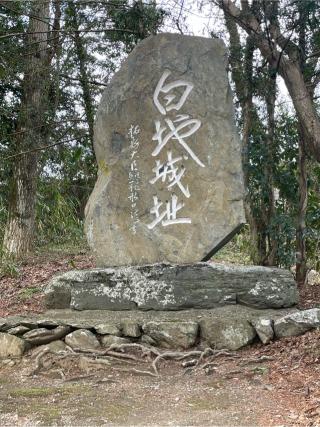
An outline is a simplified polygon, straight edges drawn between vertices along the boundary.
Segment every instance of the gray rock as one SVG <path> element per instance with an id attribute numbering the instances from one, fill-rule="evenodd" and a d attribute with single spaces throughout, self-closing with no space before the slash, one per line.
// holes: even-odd
<path id="1" fill-rule="evenodd" d="M 157 343 L 154 339 L 149 336 L 145 334 L 142 335 L 140 340 L 141 344 L 147 345 L 155 347 L 157 344 Z"/>
<path id="2" fill-rule="evenodd" d="M 265 318 L 259 318 L 253 321 L 252 320 L 252 325 L 257 333 L 262 343 L 265 344 L 269 343 L 274 338 L 273 322 L 271 319 Z"/>
<path id="3" fill-rule="evenodd" d="M 111 335 L 103 335 L 105 336 L 101 337 L 101 343 L 103 347 L 109 347 L 114 344 L 127 344 L 132 342 L 127 338 Z"/>
<path id="4" fill-rule="evenodd" d="M 69 334 L 65 337 L 65 343 L 74 349 L 89 350 L 95 350 L 100 348 L 100 344 L 98 340 L 95 335 L 91 332 L 87 330 L 83 329 L 79 329 Z"/>
<path id="5" fill-rule="evenodd" d="M 56 340 L 58 341 L 53 341 L 47 344 L 43 345 L 41 345 L 33 349 L 32 353 L 32 357 L 36 357 L 42 351 L 47 349 L 54 352 L 67 351 L 67 348 L 66 344 L 62 341 L 60 340 Z"/>
<path id="6" fill-rule="evenodd" d="M 23 354 L 26 348 L 26 344 L 24 340 L 13 335 L 5 333 L 0 333 L 0 358 L 17 357 L 21 357 Z"/>
<path id="7" fill-rule="evenodd" d="M 61 322 L 58 322 L 54 320 L 50 319 L 39 319 L 41 320 L 37 320 L 37 323 L 38 327 L 47 327 L 54 328 L 58 326 L 61 326 Z"/>
<path id="8" fill-rule="evenodd" d="M 68 272 L 66 276 L 60 277 L 63 275 L 54 276 L 50 282 L 50 286 L 47 286 L 44 291 L 46 303 L 48 307 L 59 307 L 60 309 L 69 308 L 70 306 L 70 301 L 71 297 L 70 290 L 70 285 L 72 278 L 72 272 Z"/>
<path id="9" fill-rule="evenodd" d="M 275 320 L 274 325 L 275 336 L 279 338 L 284 337 L 295 336 L 300 335 L 304 333 L 309 330 L 316 328 L 320 326 L 320 309 L 314 308 L 289 314 L 279 319 Z"/>
<path id="10" fill-rule="evenodd" d="M 29 331 L 29 328 L 25 326 L 19 325 L 18 326 L 11 328 L 7 330 L 7 333 L 18 336 L 20 336 Z"/>
<path id="11" fill-rule="evenodd" d="M 41 337 L 48 336 L 49 333 L 50 335 L 50 331 L 48 329 L 44 328 L 38 328 L 33 330 L 32 330 L 25 333 L 24 336 L 25 339 L 31 339 Z"/>
<path id="12" fill-rule="evenodd" d="M 160 262 L 186 263 L 200 261 L 229 240 L 241 224 L 245 222 L 243 204 L 244 190 L 241 163 L 241 146 L 235 126 L 232 95 L 226 71 L 227 57 L 225 46 L 221 40 L 170 34 L 159 34 L 140 42 L 115 75 L 103 95 L 96 117 L 94 146 L 99 169 L 97 182 L 86 208 L 86 234 L 99 266 L 133 265 Z M 159 216 L 155 215 L 156 195 L 160 201 Z M 170 167 L 169 157 L 176 160 Z M 174 174 L 183 174 L 175 181 Z"/>
<path id="13" fill-rule="evenodd" d="M 256 331 L 251 324 L 253 320 L 261 316 L 258 310 L 253 310 L 249 308 L 240 306 L 236 306 L 232 307 L 223 307 L 213 310 L 205 316 L 199 321 L 202 341 L 205 341 L 208 346 L 218 349 L 223 349 L 236 350 L 250 344 L 254 339 L 256 335 Z"/>
<path id="14" fill-rule="evenodd" d="M 201 321 L 200 325 L 201 329 L 201 336 L 212 348 L 220 349 L 237 350 L 251 343 L 256 335 L 254 328 L 245 320 L 233 321 L 225 319 L 220 322 L 216 321 Z"/>
<path id="15" fill-rule="evenodd" d="M 6 322 L 4 320 L 3 322 L 1 318 L 0 320 L 0 332 L 4 331 L 6 326 Z"/>
<path id="16" fill-rule="evenodd" d="M 179 321 L 173 322 L 174 321 L 160 322 L 154 321 L 152 322 L 147 322 L 142 326 L 143 332 L 154 340 L 157 346 L 167 348 L 179 348 L 186 349 L 193 346 L 195 343 L 197 338 L 199 326 L 197 322 L 190 321 L 188 322 L 183 322 Z"/>
<path id="17" fill-rule="evenodd" d="M 40 328 L 34 329 L 24 334 L 23 337 L 26 341 L 28 343 L 32 345 L 41 345 L 49 343 L 53 341 L 58 340 L 66 336 L 71 330 L 70 326 L 62 325 L 50 330 L 46 328 Z"/>
<path id="18" fill-rule="evenodd" d="M 95 327 L 94 328 L 98 334 L 105 335 L 112 335 L 121 336 L 121 333 L 120 326 L 116 324 L 112 323 L 102 323 L 95 325 Z"/>
<path id="19" fill-rule="evenodd" d="M 71 308 L 79 310 L 127 310 L 132 309 L 153 310 L 179 310 L 191 308 L 210 308 L 237 303 L 256 308 L 277 308 L 294 306 L 298 300 L 297 286 L 291 273 L 285 270 L 273 268 L 248 266 L 228 266 L 216 263 L 199 263 L 182 265 L 160 264 L 133 267 L 125 267 L 72 271 L 58 276 L 47 285 L 46 294 L 51 296 L 46 300 L 47 308 L 64 308 L 57 305 L 59 298 L 53 296 L 57 288 L 58 296 L 62 285 L 66 284 L 70 294 L 67 300 L 71 302 Z"/>
<path id="20" fill-rule="evenodd" d="M 11 316 L 4 318 L 0 319 L 0 331 L 2 332 L 6 332 L 10 329 L 20 326 L 24 326 L 28 328 L 29 329 L 33 329 L 38 327 L 38 326 L 37 322 L 33 316 L 32 318 L 25 316 Z"/>
<path id="21" fill-rule="evenodd" d="M 137 338 L 141 336 L 141 326 L 135 321 L 133 321 L 129 319 L 125 319 L 121 322 L 121 326 L 122 334 L 125 336 L 130 337 Z"/>

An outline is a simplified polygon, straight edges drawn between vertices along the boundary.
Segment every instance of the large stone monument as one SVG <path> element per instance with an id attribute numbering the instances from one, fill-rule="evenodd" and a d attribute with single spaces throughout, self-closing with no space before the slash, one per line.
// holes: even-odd
<path id="1" fill-rule="evenodd" d="M 95 127 L 95 151 L 99 169 L 97 181 L 86 208 L 86 231 L 89 243 L 100 267 L 169 262 L 177 263 L 196 262 L 209 259 L 211 254 L 229 240 L 244 222 L 243 197 L 244 191 L 241 164 L 241 148 L 234 121 L 232 97 L 226 71 L 226 52 L 223 42 L 219 40 L 173 34 L 162 34 L 148 38 L 140 43 L 128 57 L 114 77 L 104 93 L 98 110 Z"/>
<path id="2" fill-rule="evenodd" d="M 98 179 L 86 209 L 86 232 L 99 268 L 66 272 L 52 279 L 46 289 L 46 305 L 52 309 L 64 309 L 68 318 L 74 309 L 78 311 L 76 318 L 102 319 L 97 326 L 90 321 L 85 327 L 95 328 L 98 334 L 122 335 L 149 344 L 165 346 L 193 346 L 203 340 L 214 347 L 236 349 L 252 341 L 258 335 L 263 342 L 269 342 L 274 335 L 273 322 L 280 312 L 282 316 L 298 302 L 297 288 L 291 273 L 280 269 L 255 266 L 229 266 L 207 262 L 211 255 L 230 239 L 244 221 L 243 202 L 243 186 L 240 142 L 235 128 L 232 101 L 226 70 L 226 52 L 223 43 L 217 40 L 171 34 L 160 34 L 141 42 L 122 65 L 103 95 L 97 115 L 95 129 L 95 148 L 99 169 Z M 133 315 L 138 323 L 129 333 L 127 325 L 118 326 L 118 320 L 132 322 Z M 66 325 L 73 328 L 84 326 L 73 320 Z M 110 342 L 109 336 L 100 338 L 102 342 Z M 110 319 L 117 324 L 109 326 Z"/>

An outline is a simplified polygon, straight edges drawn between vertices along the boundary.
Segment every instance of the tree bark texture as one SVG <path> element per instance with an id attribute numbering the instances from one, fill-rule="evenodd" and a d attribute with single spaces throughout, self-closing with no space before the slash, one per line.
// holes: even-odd
<path id="1" fill-rule="evenodd" d="M 93 151 L 94 122 L 94 109 L 90 87 L 87 69 L 87 54 L 83 39 L 79 31 L 79 22 L 75 5 L 72 0 L 67 3 L 70 11 L 72 28 L 76 30 L 73 36 L 76 50 L 77 60 L 79 68 L 79 79 L 83 95 L 83 100 L 84 108 L 88 126 L 89 133 L 89 137 Z"/>
<path id="2" fill-rule="evenodd" d="M 253 36 L 256 46 L 259 48 L 262 55 L 274 69 L 277 69 L 284 80 L 304 132 L 307 138 L 307 148 L 316 160 L 320 162 L 320 120 L 315 107 L 314 102 L 304 78 L 300 63 L 300 56 L 299 47 L 290 40 L 281 34 L 279 23 L 273 23 L 270 28 L 270 37 L 268 38 L 261 28 L 259 21 L 249 8 L 247 0 L 242 1 L 242 9 L 239 9 L 232 0 L 219 0 L 220 7 L 231 17 L 249 34 Z"/>
<path id="3" fill-rule="evenodd" d="M 276 93 L 275 79 L 270 77 L 268 81 L 269 88 L 266 98 L 268 117 L 268 129 L 266 153 L 266 160 L 264 168 L 264 187 L 262 190 L 259 213 L 255 213 L 254 203 L 249 192 L 249 184 L 250 180 L 249 171 L 249 161 L 250 141 L 256 125 L 261 122 L 253 102 L 253 56 L 255 48 L 254 38 L 249 34 L 247 38 L 244 53 L 241 45 L 240 38 L 236 23 L 225 11 L 225 20 L 230 39 L 230 52 L 229 61 L 231 68 L 233 80 L 235 84 L 236 93 L 242 110 L 242 119 L 243 123 L 242 132 L 242 160 L 244 176 L 244 183 L 247 190 L 244 203 L 247 222 L 249 223 L 250 227 L 251 248 L 250 253 L 252 261 L 256 264 L 263 265 L 275 265 L 277 248 L 276 241 L 270 234 L 269 230 L 271 221 L 274 214 L 273 177 L 272 163 L 273 159 L 274 133 L 274 109 Z"/>
<path id="4" fill-rule="evenodd" d="M 4 254 L 19 258 L 32 250 L 35 228 L 35 207 L 38 172 L 38 152 L 33 150 L 41 146 L 46 132 L 46 117 L 49 85 L 50 79 L 50 54 L 48 50 L 48 33 L 49 1 L 38 1 L 31 2 L 30 20 L 25 39 L 24 74 L 22 86 L 23 92 L 19 114 L 17 121 L 17 130 L 15 142 L 15 153 L 29 152 L 16 157 L 14 167 L 9 200 L 8 217 L 4 234 L 3 249 Z"/>

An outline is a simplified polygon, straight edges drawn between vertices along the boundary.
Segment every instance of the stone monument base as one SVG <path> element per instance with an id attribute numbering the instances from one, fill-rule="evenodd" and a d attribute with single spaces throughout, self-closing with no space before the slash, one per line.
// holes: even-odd
<path id="1" fill-rule="evenodd" d="M 122 311 L 92 310 L 78 312 L 73 310 L 50 310 L 43 314 L 30 316 L 13 316 L 0 319 L 0 358 L 9 355 L 5 353 L 10 344 L 14 344 L 14 348 L 21 353 L 31 348 L 50 343 L 54 346 L 54 350 L 65 350 L 64 342 L 74 348 L 99 350 L 112 345 L 138 343 L 144 345 L 170 349 L 185 350 L 191 348 L 208 348 L 236 350 L 257 340 L 267 343 L 273 339 L 288 335 L 288 329 L 290 325 L 290 334 L 295 335 L 301 334 L 301 319 L 294 319 L 297 315 L 303 318 L 303 331 L 311 329 L 319 325 L 320 315 L 318 309 L 310 310 L 309 317 L 293 308 L 285 309 L 263 309 L 259 310 L 238 305 L 221 307 L 209 310 L 157 311 L 151 310 L 147 312 L 139 310 Z M 296 326 L 292 332 L 292 325 Z"/>
<path id="2" fill-rule="evenodd" d="M 197 263 L 184 265 L 162 264 L 156 264 L 140 266 L 105 268 L 100 268 L 88 270 L 75 270 L 57 276 L 51 280 L 45 291 L 47 308 L 52 309 L 95 310 L 164 310 L 209 309 L 232 304 L 238 304 L 260 309 L 293 307 L 298 301 L 297 287 L 292 275 L 289 271 L 280 269 L 254 266 L 230 266 L 214 263 Z"/>

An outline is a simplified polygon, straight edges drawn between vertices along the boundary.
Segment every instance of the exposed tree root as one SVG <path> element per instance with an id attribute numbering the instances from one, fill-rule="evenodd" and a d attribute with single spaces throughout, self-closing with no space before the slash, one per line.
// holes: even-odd
<path id="1" fill-rule="evenodd" d="M 95 365 L 100 366 L 105 365 L 114 370 L 155 377 L 159 376 L 159 362 L 164 359 L 168 360 L 183 361 L 182 366 L 191 370 L 204 369 L 214 365 L 213 360 L 221 356 L 236 357 L 238 356 L 226 350 L 216 350 L 211 348 L 207 348 L 203 351 L 197 350 L 193 350 L 185 352 L 177 351 L 166 351 L 162 352 L 154 347 L 149 347 L 136 343 L 130 343 L 128 344 L 114 344 L 102 351 L 93 350 L 71 349 L 71 351 L 54 351 L 47 347 L 38 353 L 35 360 L 35 365 L 30 375 L 34 375 L 40 372 L 42 368 L 45 368 L 44 359 L 45 355 L 53 355 L 58 361 L 68 358 L 76 358 L 83 354 L 83 360 L 90 365 Z M 150 370 L 141 370 L 134 367 L 123 368 L 112 365 L 112 362 L 128 364 L 130 365 L 140 363 L 151 363 Z M 131 350 L 136 351 L 134 355 L 127 352 Z M 206 364 L 202 362 L 206 359 Z M 185 360 L 191 358 L 191 360 Z"/>

